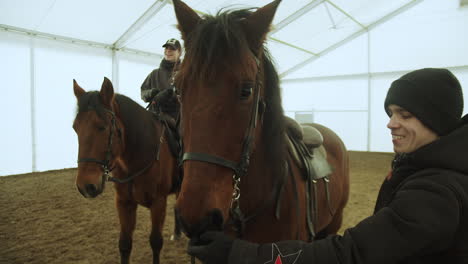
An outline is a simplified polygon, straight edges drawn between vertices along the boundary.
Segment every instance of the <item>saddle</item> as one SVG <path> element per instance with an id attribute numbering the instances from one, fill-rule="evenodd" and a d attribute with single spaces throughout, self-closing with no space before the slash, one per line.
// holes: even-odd
<path id="1" fill-rule="evenodd" d="M 179 139 L 179 135 L 177 127 L 176 122 L 172 116 L 166 113 L 159 111 L 151 111 L 149 112 L 153 113 L 154 118 L 161 122 L 165 131 L 166 131 L 166 136 L 169 147 L 171 152 L 174 157 L 178 158 L 181 150 L 180 140 Z M 159 156 L 158 154 L 158 158 L 159 160 Z M 159 155 L 159 150 L 158 153 Z"/>
<path id="2" fill-rule="evenodd" d="M 163 127 L 163 133 L 165 133 L 167 142 L 172 155 L 179 161 L 182 150 L 181 142 L 177 126 L 177 123 L 171 115 L 160 111 L 156 112 L 151 111 L 156 119 L 162 123 Z M 171 192 L 175 192 L 179 191 L 181 186 L 183 174 L 179 165 L 179 172 L 175 175 L 173 179 L 173 183 L 171 187 Z M 157 159 L 159 160 L 159 155 L 160 149 L 159 147 L 157 155 Z"/>
<path id="3" fill-rule="evenodd" d="M 323 146 L 323 136 L 317 129 L 309 125 L 300 125 L 294 120 L 286 116 L 287 138 L 289 152 L 298 166 L 303 170 L 304 180 L 313 179 L 311 180 L 316 180 L 324 178 L 331 174 L 332 170 L 326 159 L 326 152 Z"/>
<path id="4" fill-rule="evenodd" d="M 306 200 L 308 204 L 307 209 L 307 223 L 309 231 L 309 237 L 312 241 L 316 236 L 315 227 L 318 221 L 318 209 L 317 188 L 316 184 L 321 179 L 324 183 L 327 203 L 330 214 L 333 215 L 330 205 L 330 198 L 328 186 L 329 180 L 332 170 L 326 159 L 326 152 L 323 146 L 323 136 L 316 128 L 306 124 L 300 125 L 294 120 L 286 116 L 286 136 L 288 144 L 288 150 L 293 160 L 302 172 L 303 179 L 306 183 Z"/>

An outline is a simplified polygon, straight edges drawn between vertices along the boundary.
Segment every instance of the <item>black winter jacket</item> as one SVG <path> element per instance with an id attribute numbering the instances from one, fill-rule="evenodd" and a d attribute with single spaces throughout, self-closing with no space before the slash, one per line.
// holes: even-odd
<path id="1" fill-rule="evenodd" d="M 177 69 L 177 65 L 180 65 L 180 61 L 176 64 L 175 62 L 171 62 L 164 59 L 160 62 L 160 67 L 154 70 L 148 75 L 144 81 L 141 86 L 141 96 L 142 100 L 148 103 L 155 101 L 159 98 L 165 100 L 158 100 L 155 104 L 151 104 L 149 110 L 154 111 L 160 110 L 169 114 L 175 118 L 177 116 L 179 105 L 175 97 L 172 93 L 165 93 L 172 88 L 172 75 L 176 73 Z M 158 93 L 161 95 L 157 97 Z"/>
<path id="2" fill-rule="evenodd" d="M 286 241 L 270 244 L 259 245 L 235 239 L 229 258 L 229 264 L 279 263 L 304 264 L 421 264 L 449 263 L 454 264 L 468 263 L 468 124 L 409 154 L 398 156 L 393 163 L 392 177 L 384 182 L 379 193 L 374 214 L 353 227 L 345 231 L 343 235 L 335 235 L 309 243 L 298 241 Z"/>

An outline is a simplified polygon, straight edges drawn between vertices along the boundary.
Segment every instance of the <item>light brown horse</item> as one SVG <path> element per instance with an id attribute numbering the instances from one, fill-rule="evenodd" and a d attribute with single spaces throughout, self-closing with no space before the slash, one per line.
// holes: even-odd
<path id="1" fill-rule="evenodd" d="M 178 171 L 177 158 L 171 152 L 168 142 L 168 131 L 161 116 L 156 116 L 139 105 L 126 96 L 114 93 L 113 86 L 110 80 L 105 78 L 100 91 L 87 92 L 74 81 L 74 93 L 78 102 L 78 110 L 73 125 L 75 131 L 78 137 L 79 146 L 78 155 L 78 173 L 76 179 L 76 185 L 80 193 L 87 198 L 94 198 L 103 192 L 106 181 L 113 181 L 116 192 L 115 200 L 120 222 L 120 228 L 119 249 L 122 263 L 129 263 L 132 246 L 132 236 L 135 228 L 137 204 L 150 209 L 152 227 L 149 239 L 153 254 L 153 263 L 159 263 L 160 251 L 163 245 L 162 230 L 165 217 L 167 196 L 180 187 Z M 175 235 L 179 233 L 176 225 Z"/>
<path id="2" fill-rule="evenodd" d="M 176 213 L 184 232 L 190 237 L 195 237 L 207 230 L 221 230 L 257 242 L 268 242 L 289 239 L 308 240 L 331 233 L 336 233 L 341 224 L 343 211 L 348 199 L 349 189 L 349 175 L 347 150 L 338 136 L 325 126 L 312 125 L 322 133 L 326 159 L 332 170 L 323 178 L 316 180 L 309 179 L 294 154 L 290 138 L 299 139 L 310 136 L 295 124 L 285 118 L 281 102 L 278 74 L 264 46 L 264 42 L 273 18 L 280 1 L 275 1 L 257 10 L 231 10 L 220 12 L 216 15 L 201 17 L 182 1 L 173 0 L 179 29 L 185 42 L 186 54 L 176 79 L 176 85 L 181 103 L 181 131 L 183 143 L 183 163 L 184 179 L 176 206 Z M 315 139 L 321 137 L 316 131 Z M 314 155 L 314 159 L 319 160 L 319 155 Z"/>

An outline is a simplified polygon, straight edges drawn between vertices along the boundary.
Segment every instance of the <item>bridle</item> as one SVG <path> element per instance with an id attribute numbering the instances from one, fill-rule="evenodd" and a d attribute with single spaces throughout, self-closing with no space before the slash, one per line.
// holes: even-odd
<path id="1" fill-rule="evenodd" d="M 116 128 L 115 113 L 112 111 L 105 108 L 103 110 L 111 115 L 111 126 L 109 134 L 107 148 L 106 152 L 105 159 L 103 160 L 92 158 L 78 158 L 78 163 L 87 162 L 91 162 L 95 163 L 100 164 L 103 170 L 105 179 L 108 181 L 112 181 L 113 177 L 110 176 L 110 172 L 114 169 L 110 167 L 110 162 L 112 154 L 112 149 L 114 130 L 115 132 Z M 95 108 L 91 108 L 90 110 L 94 109 Z"/>
<path id="2" fill-rule="evenodd" d="M 79 163 L 86 162 L 96 163 L 101 165 L 103 172 L 103 176 L 107 182 L 108 181 L 119 183 L 126 183 L 131 181 L 137 176 L 142 174 L 153 165 L 153 161 L 152 161 L 142 169 L 130 175 L 123 179 L 116 178 L 110 175 L 114 167 L 110 167 L 111 160 L 112 156 L 112 152 L 113 136 L 116 130 L 120 137 L 121 136 L 121 132 L 120 128 L 116 126 L 116 116 L 114 112 L 108 109 L 104 108 L 102 109 L 111 115 L 111 126 L 109 134 L 107 148 L 106 152 L 105 159 L 103 160 L 92 158 L 79 158 L 77 162 Z M 94 108 L 89 109 L 93 110 Z"/>
<path id="3" fill-rule="evenodd" d="M 258 70 L 256 75 L 254 87 L 254 100 L 250 115 L 250 120 L 244 137 L 242 151 L 240 161 L 236 162 L 228 159 L 207 153 L 195 152 L 185 152 L 182 157 L 182 163 L 188 160 L 200 161 L 218 165 L 224 167 L 231 169 L 234 172 L 232 177 L 233 179 L 233 190 L 230 209 L 230 215 L 234 222 L 234 225 L 238 234 L 242 234 L 242 230 L 247 219 L 240 209 L 240 188 L 241 178 L 248 173 L 247 172 L 250 162 L 250 157 L 254 140 L 256 127 L 259 114 L 260 96 L 260 91 L 262 84 L 259 80 L 260 64 L 258 57 L 254 56 L 256 61 Z"/>

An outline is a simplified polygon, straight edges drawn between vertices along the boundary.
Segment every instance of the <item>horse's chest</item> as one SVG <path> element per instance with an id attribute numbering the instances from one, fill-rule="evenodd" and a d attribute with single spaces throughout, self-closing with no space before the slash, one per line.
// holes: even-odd
<path id="1" fill-rule="evenodd" d="M 126 192 L 127 199 L 135 201 L 138 204 L 145 207 L 149 208 L 152 206 L 154 199 L 153 192 L 152 192 L 143 186 L 132 184 L 133 185 L 129 187 Z"/>
<path id="2" fill-rule="evenodd" d="M 150 208 L 152 205 L 154 200 L 152 195 L 148 192 L 143 191 L 138 193 L 140 194 L 136 195 L 135 199 L 137 203 L 145 207 Z"/>

